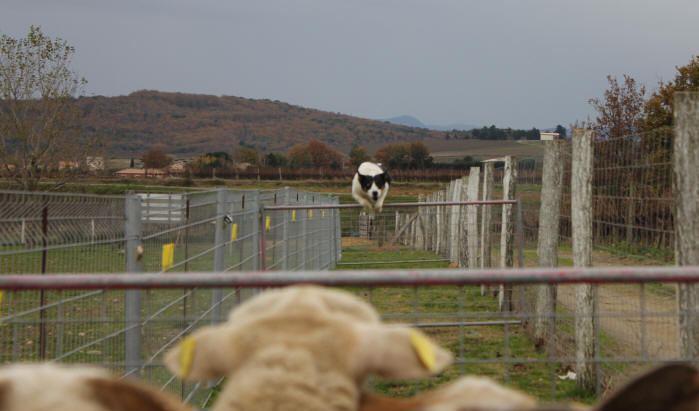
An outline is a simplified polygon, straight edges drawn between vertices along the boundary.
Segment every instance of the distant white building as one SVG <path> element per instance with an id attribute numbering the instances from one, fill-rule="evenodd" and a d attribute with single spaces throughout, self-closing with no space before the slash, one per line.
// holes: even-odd
<path id="1" fill-rule="evenodd" d="M 557 140 L 561 137 L 559 137 L 559 133 L 551 132 L 540 132 L 540 140 Z"/>

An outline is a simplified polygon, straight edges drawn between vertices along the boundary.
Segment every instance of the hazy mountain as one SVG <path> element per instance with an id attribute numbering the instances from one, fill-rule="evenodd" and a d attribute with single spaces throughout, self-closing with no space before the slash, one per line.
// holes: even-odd
<path id="1" fill-rule="evenodd" d="M 463 130 L 469 130 L 475 128 L 479 128 L 480 126 L 469 124 L 458 123 L 445 125 L 427 125 L 422 122 L 418 119 L 412 116 L 408 115 L 404 115 L 386 119 L 380 121 L 388 122 L 394 124 L 407 126 L 412 127 L 416 127 L 423 128 L 440 131 Z"/>

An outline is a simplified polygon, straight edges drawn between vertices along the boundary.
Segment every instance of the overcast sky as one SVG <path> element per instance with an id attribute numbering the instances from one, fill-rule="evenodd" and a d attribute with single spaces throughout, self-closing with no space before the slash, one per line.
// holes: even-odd
<path id="1" fill-rule="evenodd" d="M 409 114 L 428 124 L 461 123 L 521 128 L 563 126 L 592 114 L 587 99 L 604 94 L 607 73 L 619 77 L 626 72 L 653 89 L 659 80 L 672 80 L 676 66 L 686 65 L 692 56 L 699 54 L 699 0 L 547 0 L 212 0 L 0 0 L 0 33 L 24 38 L 30 25 L 39 25 L 45 33 L 63 38 L 77 48 L 72 67 L 88 80 L 88 94 L 114 96 L 145 89 L 273 99 L 312 108 L 377 119 Z"/>

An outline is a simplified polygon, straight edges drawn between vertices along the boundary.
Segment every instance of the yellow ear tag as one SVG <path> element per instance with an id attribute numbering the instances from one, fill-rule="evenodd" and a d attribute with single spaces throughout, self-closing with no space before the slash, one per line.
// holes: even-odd
<path id="1" fill-rule="evenodd" d="M 180 378 L 186 378 L 190 373 L 195 351 L 196 343 L 196 338 L 189 336 L 183 340 L 181 344 L 179 356 L 180 364 Z"/>
<path id="2" fill-rule="evenodd" d="M 430 371 L 434 371 L 436 368 L 436 356 L 432 344 L 423 334 L 416 330 L 411 330 L 409 338 L 417 355 L 425 367 Z"/>

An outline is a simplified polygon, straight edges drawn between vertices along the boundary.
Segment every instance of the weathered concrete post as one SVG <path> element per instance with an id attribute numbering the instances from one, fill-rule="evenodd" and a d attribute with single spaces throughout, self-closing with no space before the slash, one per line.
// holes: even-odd
<path id="1" fill-rule="evenodd" d="M 575 267 L 590 267 L 592 262 L 592 194 L 593 140 L 593 131 L 589 130 L 575 129 L 572 134 L 572 151 L 571 204 L 574 263 Z M 580 387 L 591 389 L 595 387 L 593 359 L 596 349 L 594 336 L 595 322 L 593 285 L 589 284 L 575 285 L 575 329 L 577 382 Z"/>
<path id="2" fill-rule="evenodd" d="M 538 266 L 543 267 L 557 267 L 557 255 L 559 240 L 559 226 L 562 191 L 563 158 L 562 141 L 558 140 L 544 141 L 545 149 L 544 154 L 538 238 Z M 546 345 L 549 350 L 555 323 L 554 318 L 556 310 L 556 284 L 550 284 L 536 286 L 535 310 L 536 316 L 534 323 L 534 336 L 537 346 Z"/>
<path id="3" fill-rule="evenodd" d="M 512 204 L 504 204 L 502 207 L 502 219 L 500 249 L 500 268 L 513 267 L 513 254 L 514 250 L 513 246 L 514 240 L 514 208 Z M 506 156 L 503 183 L 503 200 L 514 200 L 517 174 L 516 159 L 511 156 Z M 498 306 L 500 311 L 511 311 L 512 307 L 512 290 L 509 285 L 503 284 L 499 285 L 498 300 Z"/>
<path id="4" fill-rule="evenodd" d="M 483 206 L 481 214 L 481 251 L 480 268 L 491 268 L 491 247 L 492 235 L 491 231 L 492 217 L 492 210 L 491 206 Z M 493 162 L 485 162 L 484 167 L 482 201 L 489 201 L 493 199 L 494 181 L 494 167 Z M 481 288 L 481 295 L 485 295 L 486 290 L 486 286 L 482 285 Z"/>
<path id="5" fill-rule="evenodd" d="M 675 196 L 675 257 L 677 265 L 699 265 L 699 104 L 699 92 L 677 92 L 674 96 L 674 118 L 676 134 L 673 147 L 673 164 L 674 174 L 673 181 Z M 678 284 L 677 298 L 679 315 L 679 347 L 682 358 L 697 358 L 699 354 L 699 284 Z"/>

